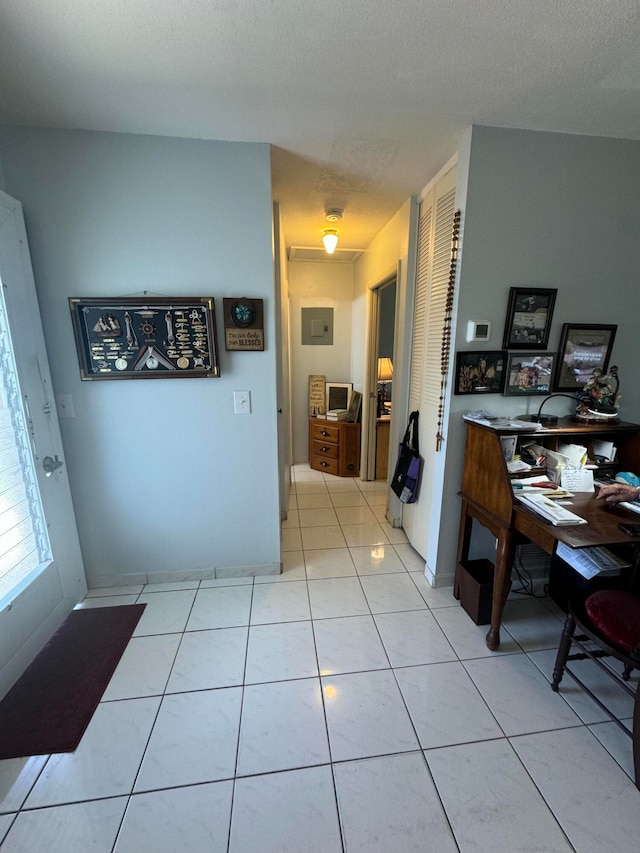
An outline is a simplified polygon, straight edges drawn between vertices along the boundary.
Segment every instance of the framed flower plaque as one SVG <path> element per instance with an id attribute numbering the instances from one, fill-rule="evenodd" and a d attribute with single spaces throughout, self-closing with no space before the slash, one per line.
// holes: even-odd
<path id="1" fill-rule="evenodd" d="M 223 298 L 223 308 L 225 339 L 225 350 L 230 351 L 264 351 L 264 343 L 263 299 L 236 298 Z"/>

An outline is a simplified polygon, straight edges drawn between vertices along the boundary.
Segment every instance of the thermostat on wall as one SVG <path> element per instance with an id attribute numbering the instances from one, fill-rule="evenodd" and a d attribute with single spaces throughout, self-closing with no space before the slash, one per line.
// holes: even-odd
<path id="1" fill-rule="evenodd" d="M 491 323 L 487 321 L 468 321 L 466 339 L 467 342 L 478 341 L 486 341 L 490 338 Z"/>

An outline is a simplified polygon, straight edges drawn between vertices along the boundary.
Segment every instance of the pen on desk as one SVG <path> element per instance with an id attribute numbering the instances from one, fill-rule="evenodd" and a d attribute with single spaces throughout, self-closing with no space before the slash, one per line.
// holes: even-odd
<path id="1" fill-rule="evenodd" d="M 559 484 L 552 482 L 539 482 L 537 483 L 530 483 L 525 485 L 518 483 L 512 483 L 512 488 L 515 490 L 520 490 L 526 488 L 540 488 L 550 490 L 556 490 L 559 488 Z"/>

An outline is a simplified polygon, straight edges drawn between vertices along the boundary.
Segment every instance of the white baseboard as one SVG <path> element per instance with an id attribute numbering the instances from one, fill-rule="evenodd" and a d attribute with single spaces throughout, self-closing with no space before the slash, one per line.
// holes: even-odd
<path id="1" fill-rule="evenodd" d="M 87 578 L 88 589 L 96 589 L 117 586 L 136 586 L 157 583 L 165 583 L 233 578 L 238 577 L 246 577 L 281 574 L 282 568 L 281 563 L 272 563 L 241 566 L 218 567 L 206 569 L 169 572 L 158 572 L 119 574 L 103 574 Z"/>

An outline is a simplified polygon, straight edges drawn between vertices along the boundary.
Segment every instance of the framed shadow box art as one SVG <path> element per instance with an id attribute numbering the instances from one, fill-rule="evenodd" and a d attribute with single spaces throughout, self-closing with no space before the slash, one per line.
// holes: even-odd
<path id="1" fill-rule="evenodd" d="M 505 379 L 505 371 L 506 351 L 459 351 L 456 357 L 456 369 L 454 394 L 461 394 L 502 393 Z"/>
<path id="2" fill-rule="evenodd" d="M 564 324 L 562 330 L 554 390 L 573 392 L 582 390 L 592 375 L 594 368 L 606 373 L 618 325 L 589 324 Z"/>
<path id="3" fill-rule="evenodd" d="M 510 291 L 503 343 L 503 349 L 547 349 L 548 341 L 557 289 L 538 289 L 522 287 L 512 287 Z"/>
<path id="4" fill-rule="evenodd" d="M 506 375 L 505 394 L 521 396 L 532 395 L 550 395 L 551 391 L 554 373 L 556 354 L 548 352 L 544 353 L 517 353 L 509 353 Z"/>
<path id="5" fill-rule="evenodd" d="M 131 298 L 105 298 L 70 298 L 69 302 L 82 380 L 114 380 L 131 379 L 216 377 L 220 376 L 213 297 Z"/>

